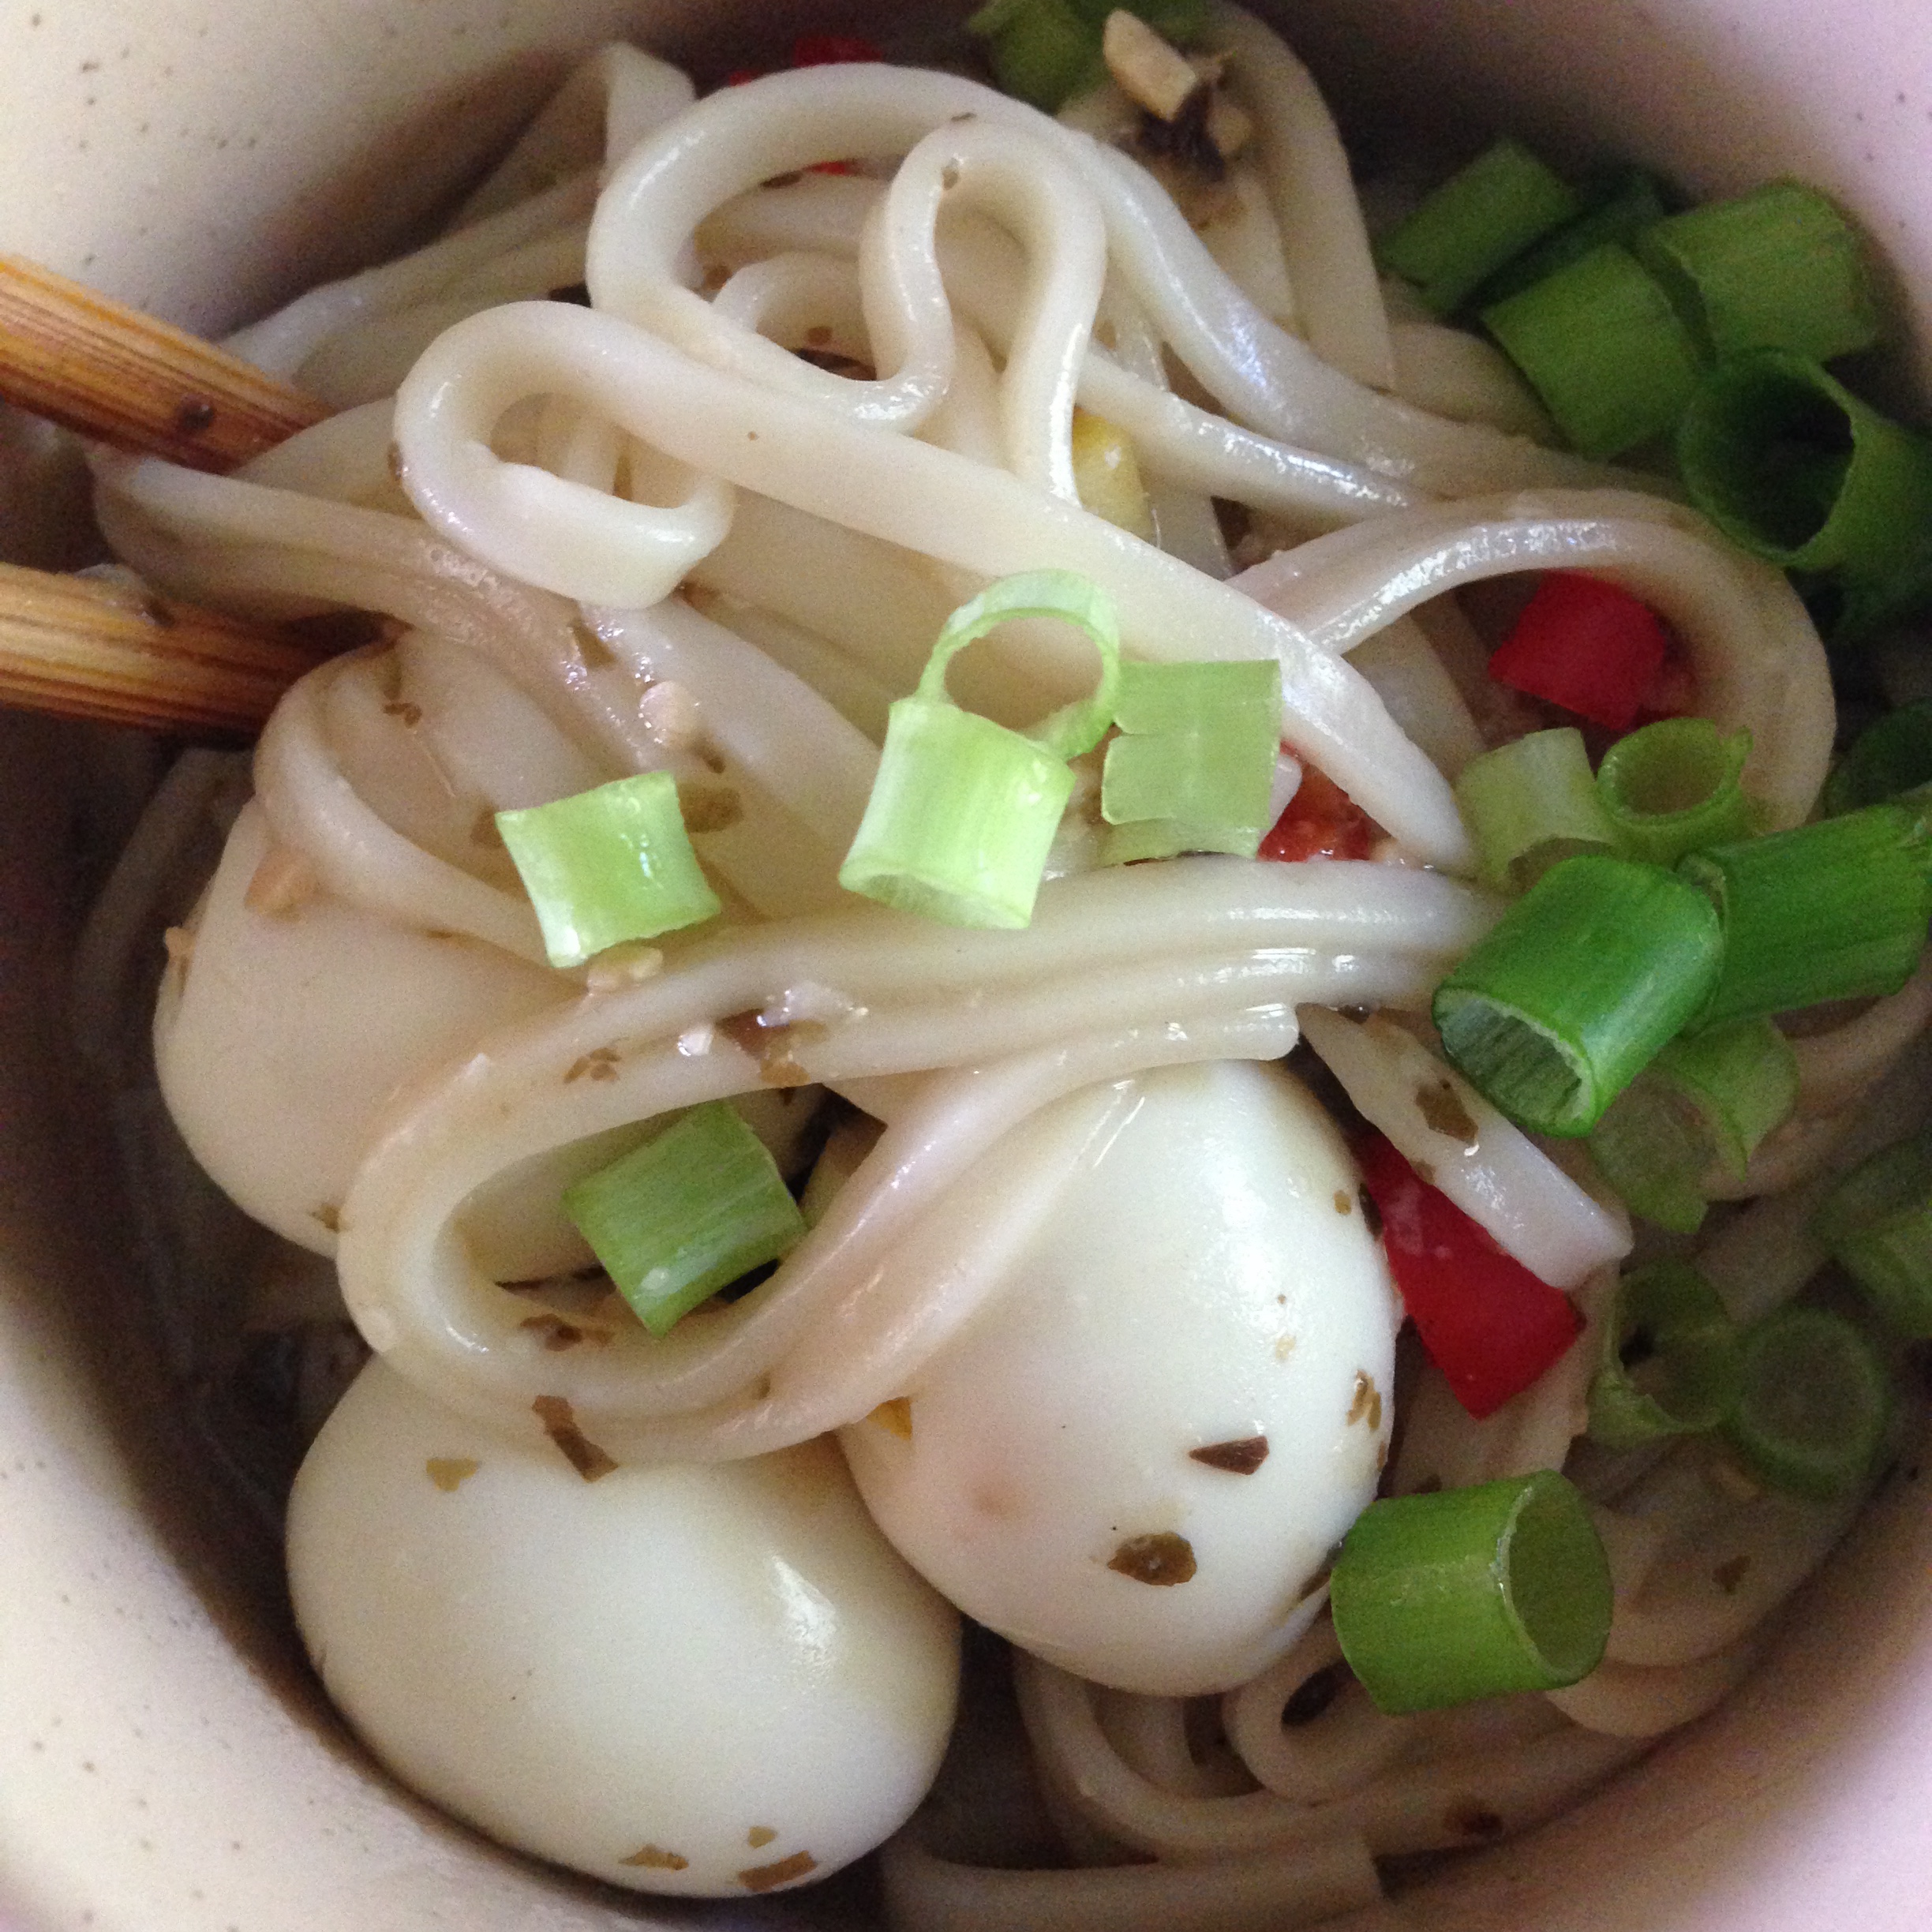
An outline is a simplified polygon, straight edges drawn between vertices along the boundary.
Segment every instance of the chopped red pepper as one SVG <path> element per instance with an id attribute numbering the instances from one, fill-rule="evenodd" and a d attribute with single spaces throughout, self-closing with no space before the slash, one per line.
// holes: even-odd
<path id="1" fill-rule="evenodd" d="M 1631 593 L 1596 578 L 1571 571 L 1548 572 L 1508 635 L 1488 661 L 1489 676 L 1500 683 L 1559 706 L 1619 733 L 1631 728 L 1663 669 L 1670 650 L 1668 635 L 1654 612 Z"/>
<path id="2" fill-rule="evenodd" d="M 1260 844 L 1258 856 L 1265 859 L 1296 861 L 1316 858 L 1363 859 L 1369 857 L 1376 833 L 1372 822 L 1342 789 L 1312 766 L 1305 765 L 1301 784 L 1276 822 Z"/>
<path id="3" fill-rule="evenodd" d="M 872 42 L 861 36 L 829 33 L 811 33 L 800 36 L 793 42 L 790 64 L 794 69 L 826 65 L 882 62 L 885 55 Z"/>
<path id="4" fill-rule="evenodd" d="M 1464 1408 L 1479 1421 L 1536 1381 L 1566 1352 L 1582 1328 L 1582 1319 L 1569 1300 L 1498 1247 L 1492 1237 L 1439 1190 L 1426 1184 L 1386 1137 L 1378 1133 L 1368 1136 L 1354 1149 L 1366 1189 L 1381 1218 L 1383 1238 L 1396 1284 L 1423 1345 Z"/>

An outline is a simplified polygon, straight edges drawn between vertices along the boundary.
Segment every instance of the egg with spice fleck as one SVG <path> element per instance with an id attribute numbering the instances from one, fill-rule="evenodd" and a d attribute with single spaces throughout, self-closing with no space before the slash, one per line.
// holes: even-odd
<path id="1" fill-rule="evenodd" d="M 1355 1168 L 1334 1125 L 1299 1083 L 1282 1067 L 1229 1062 L 1168 1069 L 1071 1098 L 994 1148 L 938 1211 L 958 1232 L 1011 1243 L 1002 1282 L 986 1303 L 911 1379 L 905 1391 L 841 1435 L 861 1492 L 878 1522 L 909 1561 L 962 1609 L 1061 1668 L 1127 1690 L 1178 1696 L 1227 1689 L 1266 1667 L 1313 1617 L 1331 1551 L 1374 1495 L 1387 1448 L 1397 1301 L 1381 1249 L 1364 1216 Z M 1013 1237 L 1013 1203 L 1043 1200 L 1031 1227 Z M 1058 1159 L 1064 1178 L 1043 1191 L 1039 1177 Z"/>
<path id="2" fill-rule="evenodd" d="M 621 1886 L 740 1898 L 821 1878 L 881 1842 L 909 1814 L 935 1774 L 953 1719 L 958 1671 L 957 1615 L 904 1565 L 867 1518 L 835 1447 L 824 1440 L 747 1462 L 704 1466 L 609 1467 L 558 1409 L 549 1419 L 558 1448 L 510 1444 L 432 1403 L 378 1361 L 365 1369 L 319 1435 L 296 1481 L 288 1520 L 288 1571 L 298 1624 L 330 1697 L 376 1756 L 405 1784 L 500 1841 Z"/>

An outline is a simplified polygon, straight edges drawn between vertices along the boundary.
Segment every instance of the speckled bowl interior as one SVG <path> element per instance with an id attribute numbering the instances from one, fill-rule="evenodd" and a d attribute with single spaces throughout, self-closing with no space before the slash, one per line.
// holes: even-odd
<path id="1" fill-rule="evenodd" d="M 73 796 L 74 733 L 37 721 L 0 717 L 0 1925 L 9 1932 L 305 1932 L 788 1923 L 796 1907 L 681 1915 L 507 1859 L 402 1796 L 341 1737 L 303 1683 L 272 1586 L 199 1482 L 162 1399 L 160 1367 L 126 1312 L 125 1214 L 104 1157 L 106 1127 L 81 1095 L 64 1024 L 81 838 L 99 841 L 105 813 Z M 795 30 L 804 6 L 541 0 L 13 0 L 0 10 L 0 249 L 29 255 L 199 328 L 218 331 L 405 235 L 494 152 L 578 51 L 627 32 L 677 55 L 706 46 L 720 57 Z M 1569 1818 L 1442 1874 L 1405 1904 L 1350 1922 L 1459 1932 L 1904 1932 L 1932 1921 L 1932 1513 L 1911 1481 L 1896 1483 L 1785 1624 L 1766 1668 L 1720 1712 Z M 1915 0 L 1286 0 L 1274 9 L 1354 117 L 1422 114 L 1449 133 L 1508 125 L 1559 151 L 1641 156 L 1706 193 L 1792 172 L 1839 194 L 1885 250 L 1907 349 L 1889 374 L 1924 395 L 1932 336 L 1932 9 Z M 81 554 L 73 479 L 31 427 L 0 416 L 0 556 L 58 564 Z M 855 4 L 822 24 L 903 24 L 906 10 Z"/>

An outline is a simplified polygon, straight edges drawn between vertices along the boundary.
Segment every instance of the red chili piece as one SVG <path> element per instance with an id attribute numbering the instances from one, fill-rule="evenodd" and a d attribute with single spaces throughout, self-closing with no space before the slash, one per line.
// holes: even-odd
<path id="1" fill-rule="evenodd" d="M 1640 601 L 1616 586 L 1578 573 L 1555 571 L 1546 574 L 1512 630 L 1488 661 L 1489 676 L 1501 684 L 1549 702 L 1618 732 L 1630 729 L 1663 668 L 1670 649 L 1668 636 L 1658 618 Z"/>
<path id="2" fill-rule="evenodd" d="M 792 46 L 790 65 L 796 69 L 824 65 L 882 62 L 885 56 L 872 42 L 861 36 L 829 33 L 814 33 L 799 36 Z"/>
<path id="3" fill-rule="evenodd" d="M 1437 1189 L 1425 1184 L 1384 1136 L 1375 1133 L 1354 1149 L 1365 1185 L 1382 1219 L 1382 1236 L 1398 1289 L 1425 1347 L 1465 1409 L 1479 1421 L 1537 1380 L 1564 1354 L 1582 1328 L 1582 1318 L 1566 1297 L 1499 1249 L 1491 1236 Z"/>
<path id="4" fill-rule="evenodd" d="M 1296 861 L 1316 858 L 1362 859 L 1369 856 L 1376 836 L 1372 822 L 1342 789 L 1312 766 L 1305 765 L 1301 784 L 1275 825 L 1260 842 L 1258 856 L 1265 859 Z"/>

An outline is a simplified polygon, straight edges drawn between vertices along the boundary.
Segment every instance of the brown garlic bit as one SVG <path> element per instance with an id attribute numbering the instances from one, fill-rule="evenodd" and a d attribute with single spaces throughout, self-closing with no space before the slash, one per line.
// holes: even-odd
<path id="1" fill-rule="evenodd" d="M 1443 1822 L 1447 1829 L 1459 1836 L 1473 1838 L 1492 1838 L 1502 1833 L 1505 1829 L 1505 1820 L 1496 1811 L 1474 1797 L 1457 1799 L 1446 1810 Z"/>
<path id="2" fill-rule="evenodd" d="M 454 1493 L 463 1482 L 479 1470 L 481 1464 L 474 1458 L 432 1458 L 427 1459 L 425 1467 L 427 1475 L 436 1488 L 445 1493 Z"/>
<path id="3" fill-rule="evenodd" d="M 1717 1565 L 1713 1573 L 1713 1579 L 1720 1590 L 1728 1596 L 1734 1594 L 1741 1585 L 1750 1567 L 1750 1557 L 1745 1554 L 1739 1554 Z"/>
<path id="4" fill-rule="evenodd" d="M 244 893 L 244 905 L 249 910 L 271 918 L 291 915 L 320 890 L 320 882 L 306 856 L 290 848 L 271 844 L 263 854 Z"/>
<path id="5" fill-rule="evenodd" d="M 761 1084 L 771 1088 L 795 1087 L 810 1084 L 812 1076 L 798 1061 L 793 1049 L 808 1046 L 826 1037 L 828 1028 L 814 1021 L 797 1021 L 773 1027 L 764 1024 L 757 1009 L 749 1009 L 722 1017 L 714 1023 L 716 1031 L 759 1062 Z"/>
<path id="6" fill-rule="evenodd" d="M 817 1869 L 817 1861 L 809 1852 L 801 1851 L 773 1864 L 742 1870 L 737 1875 L 739 1882 L 751 1893 L 759 1893 L 772 1890 L 802 1878 Z"/>
<path id="7" fill-rule="evenodd" d="M 623 1866 L 680 1872 L 687 1868 L 689 1861 L 679 1854 L 647 1844 L 635 1853 L 619 1861 Z"/>
<path id="8" fill-rule="evenodd" d="M 620 1466 L 584 1435 L 575 1421 L 572 1406 L 566 1398 L 553 1396 L 538 1396 L 530 1406 L 553 1444 L 586 1482 L 597 1481 Z"/>
<path id="9" fill-rule="evenodd" d="M 1344 1189 L 1336 1189 L 1333 1196 L 1333 1204 L 1338 1215 L 1346 1217 L 1350 1215 L 1354 1212 L 1354 1204 L 1353 1197 Z"/>
<path id="10" fill-rule="evenodd" d="M 903 1440 L 910 1441 L 914 1435 L 911 1398 L 898 1397 L 880 1402 L 869 1414 L 867 1419 Z"/>
<path id="11" fill-rule="evenodd" d="M 1224 161 L 1231 160 L 1246 148 L 1253 136 L 1254 123 L 1246 110 L 1218 90 L 1210 95 L 1205 125 L 1206 138 Z"/>
<path id="12" fill-rule="evenodd" d="M 1480 1144 L 1480 1131 L 1452 1082 L 1446 1076 L 1422 1083 L 1415 1091 L 1414 1099 L 1425 1122 L 1433 1132 L 1461 1143 L 1466 1152 L 1474 1153 Z"/>
<path id="13" fill-rule="evenodd" d="M 584 1076 L 594 1080 L 607 1081 L 616 1079 L 620 1054 L 614 1047 L 605 1046 L 593 1050 L 574 1061 L 564 1076 L 564 1084 L 569 1084 Z"/>
<path id="14" fill-rule="evenodd" d="M 607 1346 L 612 1338 L 608 1331 L 599 1327 L 581 1326 L 554 1313 L 546 1313 L 526 1318 L 519 1325 L 520 1331 L 530 1332 L 548 1352 L 563 1352 L 584 1342 Z"/>
<path id="15" fill-rule="evenodd" d="M 754 1825 L 747 1833 L 747 1843 L 751 1848 L 759 1849 L 774 1840 L 778 1834 L 773 1829 L 762 1825 Z"/>
<path id="16" fill-rule="evenodd" d="M 638 941 L 616 944 L 595 956 L 588 966 L 586 978 L 586 989 L 593 994 L 620 990 L 653 978 L 662 971 L 665 957 L 661 949 Z"/>
<path id="17" fill-rule="evenodd" d="M 1164 1588 L 1185 1583 L 1196 1575 L 1198 1567 L 1189 1541 L 1174 1532 L 1162 1532 L 1130 1537 L 1120 1544 L 1106 1566 L 1110 1570 L 1141 1583 Z"/>
<path id="18" fill-rule="evenodd" d="M 399 700 L 386 702 L 382 708 L 384 713 L 398 718 L 406 728 L 413 728 L 420 724 L 423 715 L 421 706 L 412 702 Z"/>
<path id="19" fill-rule="evenodd" d="M 309 1211 L 310 1217 L 325 1230 L 331 1233 L 340 1232 L 339 1204 L 324 1202 Z"/>
<path id="20" fill-rule="evenodd" d="M 1172 122 L 1196 92 L 1205 84 L 1192 65 L 1150 25 L 1123 8 L 1110 13 L 1104 24 L 1102 49 L 1104 62 L 1117 84 L 1129 98 L 1162 121 Z"/>
<path id="21" fill-rule="evenodd" d="M 1365 1419 L 1372 1432 L 1380 1432 L 1383 1413 L 1383 1400 L 1372 1377 L 1358 1369 L 1355 1380 L 1353 1398 L 1346 1420 L 1349 1425 Z"/>
<path id="22" fill-rule="evenodd" d="M 1236 1475 L 1248 1476 L 1256 1472 L 1268 1456 L 1269 1446 L 1266 1435 L 1257 1435 L 1246 1438 L 1231 1440 L 1194 1448 L 1189 1452 L 1191 1459 L 1216 1470 Z"/>

